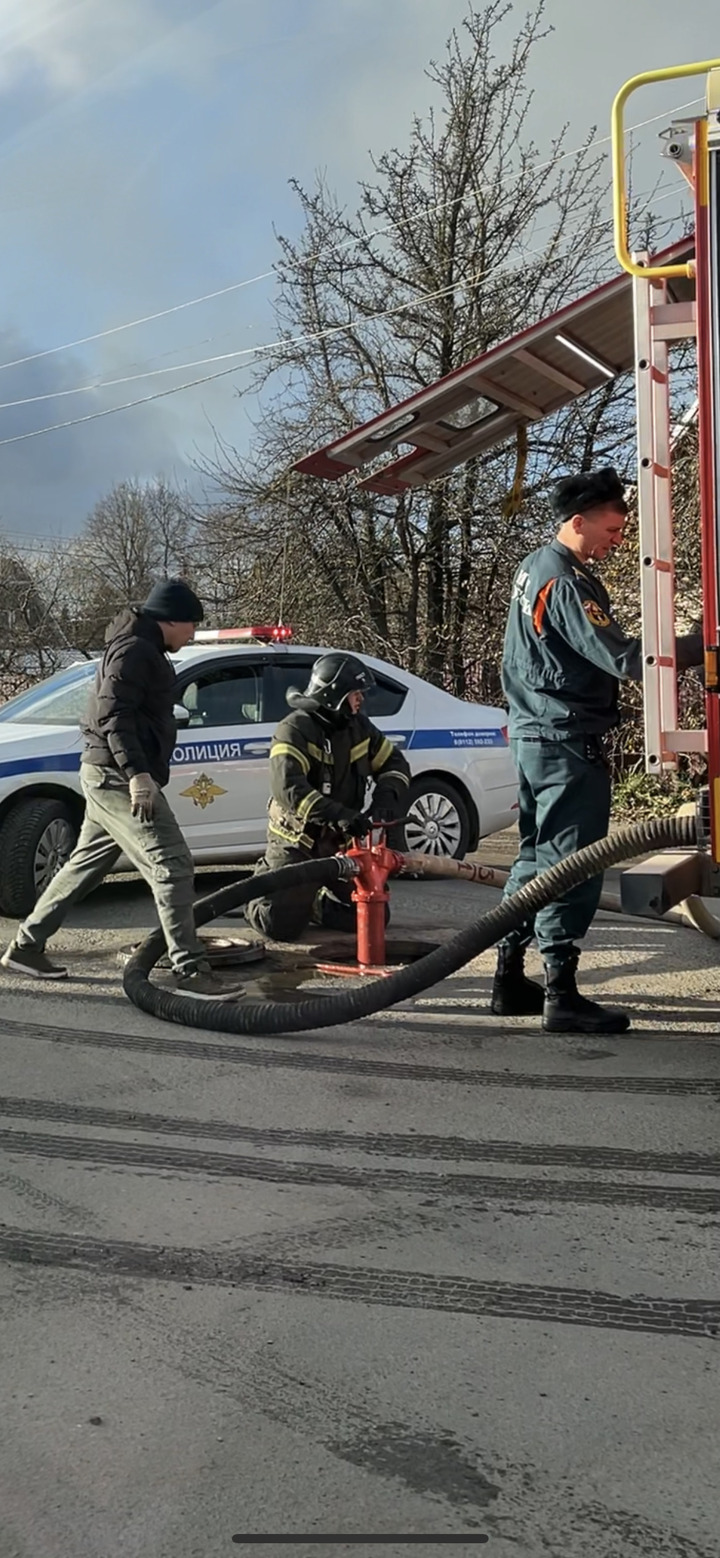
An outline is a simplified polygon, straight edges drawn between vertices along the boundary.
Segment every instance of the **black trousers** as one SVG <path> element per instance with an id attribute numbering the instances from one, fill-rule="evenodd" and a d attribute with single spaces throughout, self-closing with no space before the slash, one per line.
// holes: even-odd
<path id="1" fill-rule="evenodd" d="M 352 932 L 356 929 L 356 910 L 351 898 L 353 883 L 349 881 L 337 881 L 332 890 L 302 885 L 265 897 L 254 898 L 246 907 L 245 918 L 253 929 L 273 940 L 294 942 L 310 923 L 335 931 Z M 287 866 L 313 859 L 329 857 L 337 851 L 339 841 L 325 838 L 318 840 L 312 849 L 282 843 L 271 838 L 264 855 L 255 868 L 255 875 L 273 872 Z"/>

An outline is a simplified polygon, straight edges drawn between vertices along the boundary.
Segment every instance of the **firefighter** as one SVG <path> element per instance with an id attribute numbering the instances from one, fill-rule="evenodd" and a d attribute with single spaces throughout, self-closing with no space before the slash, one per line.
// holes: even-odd
<path id="1" fill-rule="evenodd" d="M 375 683 L 371 669 L 351 654 L 338 652 L 321 655 L 315 662 L 305 692 L 291 688 L 286 696 L 292 712 L 280 722 L 271 745 L 268 838 L 266 853 L 256 866 L 256 873 L 274 871 L 291 864 L 335 854 L 352 838 L 366 836 L 370 819 L 389 822 L 402 816 L 411 773 L 405 758 L 362 712 L 365 691 Z M 351 901 L 352 883 L 337 883 L 334 890 L 298 887 L 250 902 L 245 916 L 254 929 L 278 941 L 295 940 L 310 922 L 335 930 L 352 931 L 355 927 L 355 908 Z M 365 811 L 368 783 L 375 784 L 371 807 Z"/>
<path id="2" fill-rule="evenodd" d="M 608 468 L 559 480 L 552 494 L 552 509 L 559 528 L 555 540 L 524 558 L 514 580 L 504 645 L 502 679 L 510 713 L 509 733 L 519 779 L 519 850 L 505 890 L 507 896 L 529 882 L 536 874 L 606 835 L 610 818 L 611 778 L 603 740 L 618 720 L 619 680 L 642 680 L 642 646 L 639 638 L 627 636 L 613 617 L 608 594 L 593 567 L 622 543 L 627 511 L 623 485 L 615 470 Z M 578 947 L 594 918 L 602 889 L 602 876 L 597 876 L 566 892 L 500 943 L 490 1008 L 498 1015 L 543 1014 L 542 1028 L 551 1032 L 620 1033 L 630 1026 L 627 1014 L 586 999 L 576 990 Z M 678 670 L 703 663 L 702 633 L 675 639 Z M 545 989 L 524 976 L 524 953 L 534 934 L 545 964 Z"/>

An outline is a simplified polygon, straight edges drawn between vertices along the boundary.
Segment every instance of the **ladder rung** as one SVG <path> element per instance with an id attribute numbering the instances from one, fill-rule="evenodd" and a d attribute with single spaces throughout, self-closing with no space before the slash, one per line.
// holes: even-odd
<path id="1" fill-rule="evenodd" d="M 696 334 L 696 325 L 693 321 L 687 324 L 672 323 L 656 325 L 653 332 L 656 340 L 667 342 L 694 338 Z"/>
<path id="2" fill-rule="evenodd" d="M 707 749 L 707 729 L 691 731 L 667 731 L 662 733 L 662 744 L 669 751 L 690 753 L 694 752 L 705 753 Z"/>
<path id="3" fill-rule="evenodd" d="M 658 326 L 670 324 L 681 324 L 694 325 L 696 317 L 696 305 L 694 301 L 687 301 L 679 303 L 652 304 L 650 310 L 651 325 L 656 331 Z"/>

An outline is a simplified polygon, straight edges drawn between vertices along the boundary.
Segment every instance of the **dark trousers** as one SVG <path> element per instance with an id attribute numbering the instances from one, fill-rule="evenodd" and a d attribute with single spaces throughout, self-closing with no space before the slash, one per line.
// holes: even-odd
<path id="1" fill-rule="evenodd" d="M 611 779 L 600 740 L 590 737 L 567 741 L 513 739 L 511 746 L 519 778 L 519 818 L 520 848 L 504 892 L 507 897 L 528 883 L 538 874 L 607 834 L 610 816 Z M 595 915 L 602 890 L 602 874 L 584 882 L 547 906 L 504 941 L 506 947 L 524 947 L 535 937 L 543 958 L 552 965 L 566 956 L 569 945 L 583 939 Z"/>
<path id="2" fill-rule="evenodd" d="M 356 911 L 351 899 L 352 881 L 337 881 L 332 890 L 302 885 L 265 897 L 254 898 L 246 907 L 245 918 L 257 932 L 277 941 L 294 941 L 311 922 L 327 929 L 352 932 L 356 926 Z M 317 858 L 326 858 L 334 854 L 339 846 L 339 840 L 321 838 L 312 850 L 275 841 L 270 837 L 265 854 L 255 867 L 255 875 L 275 871 L 287 866 Z"/>

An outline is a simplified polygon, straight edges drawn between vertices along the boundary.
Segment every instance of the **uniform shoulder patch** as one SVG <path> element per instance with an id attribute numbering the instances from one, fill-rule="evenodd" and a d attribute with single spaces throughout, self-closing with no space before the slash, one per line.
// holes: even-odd
<path id="1" fill-rule="evenodd" d="M 610 618 L 596 601 L 588 599 L 583 602 L 583 609 L 586 615 L 593 625 L 599 628 L 610 626 Z"/>

